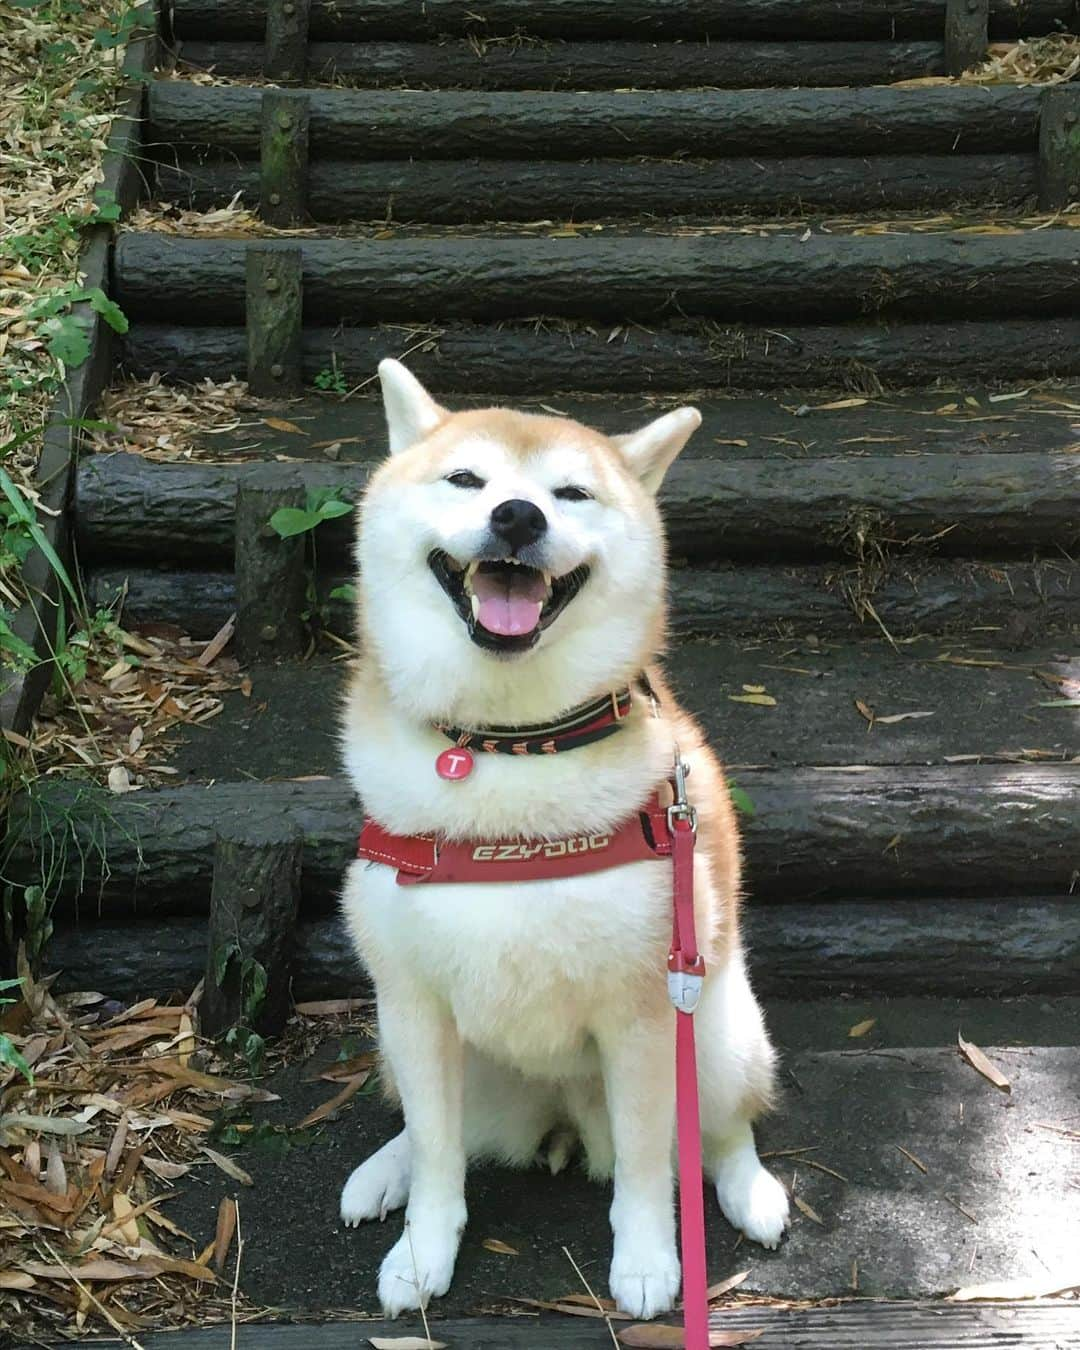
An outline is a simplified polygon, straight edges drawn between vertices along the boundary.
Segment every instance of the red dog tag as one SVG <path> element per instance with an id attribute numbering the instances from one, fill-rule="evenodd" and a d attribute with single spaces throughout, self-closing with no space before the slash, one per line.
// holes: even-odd
<path id="1" fill-rule="evenodd" d="M 447 749 L 440 753 L 435 762 L 436 773 L 444 779 L 453 781 L 464 779 L 471 773 L 474 766 L 474 757 L 468 749 L 457 747 Z"/>

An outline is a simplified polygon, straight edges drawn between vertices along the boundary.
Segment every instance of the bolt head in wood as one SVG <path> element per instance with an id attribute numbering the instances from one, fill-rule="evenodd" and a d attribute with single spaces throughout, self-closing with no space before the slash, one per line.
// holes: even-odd
<path id="1" fill-rule="evenodd" d="M 271 192 L 268 199 L 271 205 L 276 206 L 281 204 L 281 195 L 276 192 Z"/>
<path id="2" fill-rule="evenodd" d="M 271 276 L 266 279 L 265 284 L 266 291 L 271 292 L 276 292 L 280 287 L 279 280 L 275 277 Z"/>
<path id="3" fill-rule="evenodd" d="M 1071 197 L 1075 197 L 1080 196 L 1080 183 L 1074 182 L 1068 184 L 1068 192 Z"/>
<path id="4" fill-rule="evenodd" d="M 278 633 L 278 629 L 276 625 L 268 624 L 263 627 L 260 631 L 259 636 L 262 641 L 269 642 L 276 640 Z"/>
<path id="5" fill-rule="evenodd" d="M 280 113 L 278 116 L 278 125 L 283 130 L 288 130 L 292 128 L 293 124 L 293 118 L 287 113 Z"/>
<path id="6" fill-rule="evenodd" d="M 966 7 L 967 13 L 974 14 L 979 10 L 979 0 L 967 0 Z"/>
<path id="7" fill-rule="evenodd" d="M 285 3 L 282 7 L 283 14 L 287 16 L 292 16 L 295 12 L 295 4 L 291 3 Z"/>
<path id="8" fill-rule="evenodd" d="M 1074 112 L 1067 112 L 1064 116 L 1064 122 L 1066 126 L 1072 126 L 1076 124 L 1077 120 L 1077 114 Z"/>
<path id="9" fill-rule="evenodd" d="M 284 372 L 282 365 L 275 363 L 270 366 L 270 373 L 273 378 L 279 379 L 283 376 Z"/>
<path id="10" fill-rule="evenodd" d="M 277 532 L 271 524 L 268 522 L 260 528 L 259 533 L 260 537 L 269 539 L 277 537 Z"/>

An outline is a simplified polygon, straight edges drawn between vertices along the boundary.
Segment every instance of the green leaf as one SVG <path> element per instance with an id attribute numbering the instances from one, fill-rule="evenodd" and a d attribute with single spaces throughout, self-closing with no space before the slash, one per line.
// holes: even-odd
<path id="1" fill-rule="evenodd" d="M 18 669 L 27 670 L 38 664 L 38 656 L 34 649 L 15 633 L 6 617 L 0 617 L 0 650 L 7 664 Z"/>
<path id="2" fill-rule="evenodd" d="M 6 1034 L 0 1033 L 0 1064 L 7 1065 L 14 1067 L 24 1075 L 28 1083 L 33 1084 L 33 1074 L 25 1058 Z"/>
<path id="3" fill-rule="evenodd" d="M 47 320 L 42 326 L 42 331 L 46 338 L 48 351 L 53 358 L 70 368 L 77 367 L 85 362 L 90 355 L 91 345 L 88 334 L 88 326 L 81 318 L 70 315 Z"/>
<path id="4" fill-rule="evenodd" d="M 357 587 L 352 583 L 347 583 L 333 588 L 329 593 L 329 599 L 350 602 L 355 602 L 357 595 Z"/>
<path id="5" fill-rule="evenodd" d="M 64 565 L 56 551 L 44 534 L 29 503 L 24 497 L 6 471 L 0 466 L 0 489 L 24 522 L 35 543 L 44 555 L 76 606 L 81 603 Z M 5 447 L 0 447 L 0 453 L 11 446 L 12 441 Z M 16 437 L 14 441 L 19 442 L 24 437 Z"/>
<path id="6" fill-rule="evenodd" d="M 127 318 L 116 302 L 111 299 L 99 288 L 94 288 L 85 293 L 85 299 L 88 300 L 93 310 L 100 315 L 113 330 L 121 335 L 127 333 L 129 325 Z M 120 208 L 115 208 L 118 216 Z M 116 216 L 108 218 L 115 220 Z"/>
<path id="7" fill-rule="evenodd" d="M 316 511 L 304 510 L 297 508 L 283 507 L 275 511 L 268 522 L 281 538 L 289 538 L 314 529 L 318 526 L 322 518 Z"/>
<path id="8" fill-rule="evenodd" d="M 239 955 L 240 947 L 235 941 L 217 950 L 214 955 L 214 975 L 217 986 L 221 988 L 224 984 L 229 964 L 234 955 Z"/>
<path id="9" fill-rule="evenodd" d="M 338 518 L 350 514 L 353 509 L 352 504 L 336 499 L 331 499 L 323 503 L 319 508 L 319 516 L 324 520 Z"/>
<path id="10" fill-rule="evenodd" d="M 1044 707 L 1053 707 L 1080 708 L 1080 698 L 1070 699 L 1043 701 L 1039 702 L 1037 706 Z"/>
<path id="11" fill-rule="evenodd" d="M 728 786 L 730 798 L 734 807 L 739 811 L 749 816 L 754 816 L 757 811 L 753 801 L 745 791 L 733 783 L 729 783 Z"/>

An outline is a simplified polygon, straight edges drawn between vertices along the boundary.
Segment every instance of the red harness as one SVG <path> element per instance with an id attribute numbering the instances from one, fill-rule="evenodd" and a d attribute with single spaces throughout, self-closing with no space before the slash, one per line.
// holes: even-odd
<path id="1" fill-rule="evenodd" d="M 685 1344 L 686 1350 L 707 1350 L 709 1339 L 700 1121 L 693 1014 L 700 996 L 705 967 L 695 936 L 693 874 L 696 815 L 685 796 L 685 768 L 677 757 L 674 783 L 675 804 L 664 808 L 655 792 L 643 808 L 612 833 L 550 841 L 520 840 L 481 842 L 438 841 L 434 837 L 393 835 L 371 820 L 364 824 L 358 843 L 358 857 L 397 868 L 397 884 L 481 882 L 519 882 L 581 875 L 637 861 L 671 857 L 673 868 L 673 936 L 668 958 L 668 992 L 676 1011 L 676 1053 L 677 1125 Z"/>
<path id="2" fill-rule="evenodd" d="M 357 856 L 397 868 L 397 884 L 483 882 L 520 882 L 576 876 L 634 862 L 671 856 L 671 843 L 666 811 L 655 792 L 643 809 L 613 832 L 545 841 L 519 839 L 492 843 L 441 841 L 429 836 L 406 836 L 391 834 L 371 819 L 365 822 L 359 838 Z"/>

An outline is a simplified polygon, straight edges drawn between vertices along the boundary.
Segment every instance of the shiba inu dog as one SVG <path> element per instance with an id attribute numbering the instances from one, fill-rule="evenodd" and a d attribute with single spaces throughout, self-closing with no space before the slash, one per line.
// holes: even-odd
<path id="1" fill-rule="evenodd" d="M 452 413 L 438 406 L 402 364 L 380 364 L 391 455 L 372 476 L 358 519 L 359 658 L 353 670 L 344 721 L 344 761 L 370 819 L 394 835 L 469 845 L 476 865 L 520 859 L 533 848 L 599 849 L 670 776 L 675 743 L 690 768 L 689 795 L 699 817 L 695 877 L 698 936 L 708 971 L 696 1016 L 705 1172 L 729 1221 L 752 1239 L 775 1248 L 788 1221 L 788 1195 L 757 1158 L 751 1125 L 770 1100 L 774 1057 L 745 969 L 738 928 L 740 869 L 737 829 L 721 769 L 692 719 L 679 709 L 654 666 L 665 625 L 665 546 L 655 495 L 669 466 L 701 421 L 692 407 L 669 412 L 629 436 L 609 437 L 566 418 L 495 409 Z M 341 1196 L 341 1217 L 350 1226 L 405 1206 L 407 1229 L 382 1262 L 378 1293 L 388 1315 L 415 1308 L 448 1290 L 466 1217 L 465 1171 L 474 1158 L 530 1166 L 545 1143 L 555 1172 L 580 1140 L 590 1176 L 613 1179 L 611 1292 L 621 1310 L 646 1319 L 672 1308 L 680 1286 L 673 1199 L 674 1018 L 664 977 L 673 899 L 670 861 L 646 859 L 592 872 L 516 882 L 401 885 L 394 866 L 368 857 L 350 865 L 342 908 L 358 953 L 375 981 L 385 1073 L 404 1110 L 405 1129 L 351 1173 Z M 594 700 L 614 706 L 603 736 L 561 753 L 562 729 Z M 541 736 L 541 753 L 484 753 L 516 728 Z M 441 776 L 447 747 L 469 743 L 479 750 L 465 777 Z"/>

